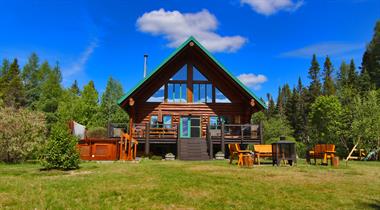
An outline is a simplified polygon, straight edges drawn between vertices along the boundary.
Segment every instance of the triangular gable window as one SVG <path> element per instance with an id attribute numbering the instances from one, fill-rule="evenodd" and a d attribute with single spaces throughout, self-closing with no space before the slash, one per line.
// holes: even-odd
<path id="1" fill-rule="evenodd" d="M 194 65 L 193 67 L 193 80 L 196 81 L 207 81 L 207 79 Z"/>
<path id="2" fill-rule="evenodd" d="M 164 102 L 164 89 L 165 87 L 163 86 L 153 94 L 147 101 L 148 102 Z"/>
<path id="3" fill-rule="evenodd" d="M 231 103 L 231 102 L 219 89 L 215 88 L 215 102 L 218 103 Z"/>
<path id="4" fill-rule="evenodd" d="M 187 80 L 187 65 L 184 65 L 180 70 L 176 72 L 176 74 L 169 80 Z"/>

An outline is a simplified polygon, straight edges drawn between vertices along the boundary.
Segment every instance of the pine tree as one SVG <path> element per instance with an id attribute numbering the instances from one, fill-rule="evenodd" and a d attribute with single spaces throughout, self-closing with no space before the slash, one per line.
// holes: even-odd
<path id="1" fill-rule="evenodd" d="M 276 111 L 276 107 L 274 101 L 272 97 L 268 92 L 267 94 L 268 104 L 267 112 L 266 112 L 267 114 L 267 118 L 270 118 L 274 116 Z"/>
<path id="2" fill-rule="evenodd" d="M 346 63 L 345 61 L 341 61 L 343 62 L 341 63 L 337 77 L 337 86 L 338 90 L 342 90 L 345 87 L 349 85 L 348 78 L 349 67 Z"/>
<path id="3" fill-rule="evenodd" d="M 380 21 L 377 21 L 374 31 L 374 33 L 373 37 L 371 41 L 367 46 L 366 50 L 363 56 L 362 63 L 362 67 L 369 75 L 371 79 L 371 82 L 375 84 L 378 89 L 380 86 Z"/>
<path id="4" fill-rule="evenodd" d="M 101 125 L 104 125 L 108 123 L 126 123 L 128 120 L 128 115 L 117 105 L 117 101 L 123 94 L 123 89 L 121 84 L 117 81 L 110 77 L 107 83 L 106 89 L 102 96 L 100 108 L 101 112 L 100 112 L 102 116 L 101 117 L 102 120 Z"/>
<path id="5" fill-rule="evenodd" d="M 358 84 L 360 91 L 363 92 L 361 93 L 366 92 L 370 90 L 373 89 L 373 85 L 371 81 L 371 79 L 369 75 L 369 74 L 366 69 L 362 68 L 361 72 L 359 76 L 359 86 Z"/>
<path id="6" fill-rule="evenodd" d="M 334 81 L 332 77 L 332 76 L 334 69 L 329 57 L 327 56 L 324 63 L 323 78 L 324 81 L 323 86 L 323 94 L 326 95 L 335 95 L 336 91 Z"/>
<path id="7" fill-rule="evenodd" d="M 41 67 L 39 71 L 39 77 L 43 79 L 41 83 L 38 88 L 39 92 L 39 98 L 36 104 L 36 108 L 41 111 L 45 112 L 46 118 L 49 130 L 52 124 L 58 121 L 57 113 L 58 105 L 61 98 L 62 93 L 61 80 L 62 78 L 59 66 L 57 64 L 52 71 L 51 68 L 46 61 Z"/>
<path id="8" fill-rule="evenodd" d="M 351 87 L 352 88 L 356 89 L 357 88 L 358 76 L 356 71 L 356 67 L 353 59 L 351 59 L 349 67 L 348 76 L 348 83 Z"/>
<path id="9" fill-rule="evenodd" d="M 81 94 L 82 95 L 81 99 L 83 107 L 83 114 L 84 118 L 82 123 L 88 126 L 95 126 L 99 124 L 99 122 L 96 116 L 98 115 L 99 107 L 99 103 L 98 105 L 99 98 L 97 90 L 96 91 L 94 83 L 92 80 L 86 85 L 85 85 Z"/>
<path id="10" fill-rule="evenodd" d="M 3 106 L 3 96 L 5 95 L 4 91 L 5 91 L 7 84 L 8 86 L 9 79 L 7 78 L 9 75 L 8 73 L 10 65 L 9 61 L 6 59 L 4 59 L 2 63 L 2 65 L 0 71 L 0 107 Z"/>
<path id="11" fill-rule="evenodd" d="M 78 85 L 77 80 L 74 80 L 74 82 L 71 86 L 69 90 L 76 95 L 78 95 L 79 97 L 80 93 L 80 90 Z"/>
<path id="12" fill-rule="evenodd" d="M 25 92 L 23 84 L 21 78 L 20 71 L 17 59 L 14 59 L 14 60 L 10 66 L 8 71 L 5 71 L 5 74 L 2 75 L 2 92 L 2 100 L 5 106 L 18 108 L 24 105 L 25 105 Z"/>
<path id="13" fill-rule="evenodd" d="M 33 108 L 32 105 L 34 105 L 38 99 L 39 95 L 39 91 L 38 87 L 39 83 L 38 73 L 39 69 L 39 60 L 38 56 L 34 53 L 32 53 L 28 60 L 28 63 L 24 66 L 22 74 L 22 78 L 25 86 L 26 92 L 26 98 L 27 106 Z"/>
<path id="14" fill-rule="evenodd" d="M 311 98 L 310 99 L 312 103 L 317 97 L 321 95 L 321 90 L 320 75 L 320 67 L 315 54 L 314 54 L 312 59 L 311 66 L 309 69 L 309 77 L 311 80 L 311 82 L 309 88 Z"/>

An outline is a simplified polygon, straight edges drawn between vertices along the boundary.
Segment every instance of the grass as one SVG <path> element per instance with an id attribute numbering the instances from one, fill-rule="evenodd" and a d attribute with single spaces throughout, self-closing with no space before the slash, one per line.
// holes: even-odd
<path id="1" fill-rule="evenodd" d="M 10 165 L 0 164 L 0 209 L 139 209 L 380 209 L 380 162 L 350 162 L 348 166 L 343 165 L 335 170 L 331 167 L 308 165 L 302 162 L 294 167 L 274 167 L 270 165 L 258 166 L 248 169 L 230 165 L 225 161 L 188 162 L 184 161 L 156 161 L 144 160 L 139 163 L 99 163 L 89 162 L 81 164 L 81 169 L 74 171 L 40 171 L 40 165 L 26 164 Z"/>

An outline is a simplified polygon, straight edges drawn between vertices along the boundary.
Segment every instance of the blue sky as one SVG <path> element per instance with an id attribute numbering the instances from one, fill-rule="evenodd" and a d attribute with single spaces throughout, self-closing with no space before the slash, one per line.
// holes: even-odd
<path id="1" fill-rule="evenodd" d="M 258 96 L 264 97 L 268 91 L 276 96 L 278 87 L 285 83 L 295 85 L 299 76 L 307 83 L 307 74 L 312 54 L 317 53 L 321 65 L 326 55 L 331 57 L 336 70 L 342 60 L 354 59 L 359 66 L 366 44 L 370 41 L 376 20 L 380 20 L 380 0 L 228 0 L 224 1 L 208 0 L 180 0 L 96 1 L 71 1 L 67 0 L 55 1 L 0 1 L 0 58 L 18 58 L 23 66 L 31 52 L 36 52 L 42 60 L 47 60 L 52 63 L 59 61 L 62 69 L 64 86 L 69 86 L 76 78 L 81 86 L 94 79 L 96 87 L 100 92 L 104 91 L 107 79 L 111 76 L 122 83 L 126 92 L 142 79 L 143 71 L 143 54 L 149 53 L 148 70 L 152 70 L 161 62 L 183 41 L 192 34 L 213 53 L 217 59 L 235 75 L 242 79 Z"/>

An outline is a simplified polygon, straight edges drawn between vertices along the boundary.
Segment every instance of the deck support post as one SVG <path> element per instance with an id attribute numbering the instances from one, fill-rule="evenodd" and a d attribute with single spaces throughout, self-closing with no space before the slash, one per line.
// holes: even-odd
<path id="1" fill-rule="evenodd" d="M 177 158 L 179 161 L 181 157 L 180 156 L 180 143 L 179 132 L 180 132 L 179 128 L 179 124 L 177 124 Z"/>
<path id="2" fill-rule="evenodd" d="M 145 155 L 147 155 L 148 157 L 150 150 L 149 135 L 149 127 L 150 129 L 149 123 L 146 123 L 145 134 Z"/>
<path id="3" fill-rule="evenodd" d="M 211 136 L 210 128 L 208 124 L 206 127 L 206 137 L 208 141 L 209 147 L 209 157 L 211 161 L 213 158 L 213 144 Z"/>
<path id="4" fill-rule="evenodd" d="M 260 143 L 263 144 L 264 144 L 263 133 L 263 124 L 261 120 L 259 125 L 260 139 Z"/>
<path id="5" fill-rule="evenodd" d="M 224 125 L 225 127 L 224 122 L 222 122 L 221 125 L 221 151 L 225 156 L 225 148 L 224 133 Z"/>

